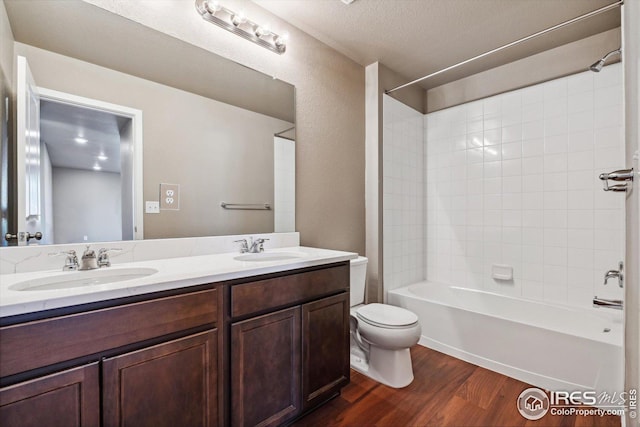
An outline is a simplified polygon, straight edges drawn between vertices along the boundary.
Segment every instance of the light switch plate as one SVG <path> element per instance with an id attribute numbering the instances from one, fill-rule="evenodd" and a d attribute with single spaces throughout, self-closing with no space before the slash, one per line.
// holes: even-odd
<path id="1" fill-rule="evenodd" d="M 145 213 L 150 214 L 155 214 L 160 213 L 159 201 L 146 201 L 145 204 Z"/>
<path id="2" fill-rule="evenodd" d="M 180 184 L 174 184 L 160 183 L 160 210 L 180 210 Z"/>

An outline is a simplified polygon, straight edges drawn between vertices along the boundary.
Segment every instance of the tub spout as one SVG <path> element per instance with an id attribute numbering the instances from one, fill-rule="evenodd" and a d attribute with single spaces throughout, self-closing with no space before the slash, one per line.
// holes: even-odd
<path id="1" fill-rule="evenodd" d="M 593 300 L 593 307 L 598 308 L 602 307 L 615 309 L 620 310 L 624 309 L 623 308 L 623 304 L 622 300 L 614 300 L 602 299 L 595 296 Z"/>

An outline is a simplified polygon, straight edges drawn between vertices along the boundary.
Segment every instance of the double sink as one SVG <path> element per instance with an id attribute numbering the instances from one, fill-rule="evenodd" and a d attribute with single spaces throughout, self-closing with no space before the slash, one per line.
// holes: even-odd
<path id="1" fill-rule="evenodd" d="M 68 272 L 37 279 L 28 280 L 16 283 L 8 288 L 15 291 L 46 291 L 79 288 L 90 286 L 103 285 L 151 276 L 159 271 L 154 268 L 132 268 L 108 267 L 108 268 L 83 271 L 78 271 Z M 266 262 L 287 261 L 304 258 L 305 254 L 301 252 L 290 252 L 266 251 L 258 253 L 246 253 L 233 257 L 234 260 L 242 262 Z"/>

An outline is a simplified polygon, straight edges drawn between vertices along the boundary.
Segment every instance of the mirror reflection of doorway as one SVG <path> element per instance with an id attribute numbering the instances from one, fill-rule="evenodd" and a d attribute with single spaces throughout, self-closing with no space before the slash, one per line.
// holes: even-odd
<path id="1" fill-rule="evenodd" d="M 132 218 L 133 200 L 123 196 L 123 187 L 132 187 L 132 164 L 125 164 L 131 161 L 131 156 L 126 155 L 127 148 L 132 144 L 132 119 L 112 113 L 47 99 L 41 95 L 40 106 L 40 127 L 43 243 L 62 243 L 133 240 L 133 227 L 124 217 Z"/>

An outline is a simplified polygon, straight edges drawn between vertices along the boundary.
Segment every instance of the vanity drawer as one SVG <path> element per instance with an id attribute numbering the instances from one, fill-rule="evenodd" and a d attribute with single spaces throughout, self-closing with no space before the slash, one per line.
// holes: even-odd
<path id="1" fill-rule="evenodd" d="M 349 263 L 333 267 L 315 270 L 231 286 L 231 315 L 235 318 L 261 312 L 269 311 L 280 307 L 284 307 L 339 292 L 348 290 L 349 286 L 350 272 Z"/>
<path id="2" fill-rule="evenodd" d="M 0 328 L 0 377 L 3 377 L 97 353 L 123 346 L 204 325 L 215 325 L 217 318 L 217 289 L 206 290 L 161 298 L 92 311 L 8 326 Z"/>

